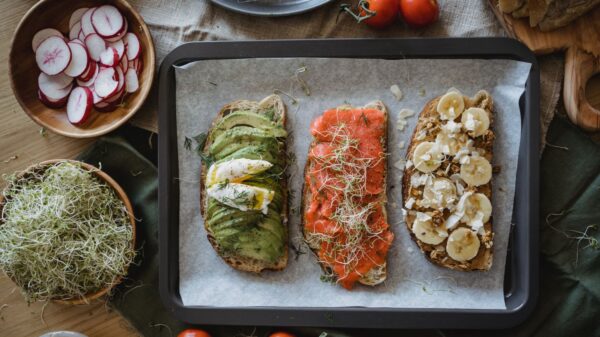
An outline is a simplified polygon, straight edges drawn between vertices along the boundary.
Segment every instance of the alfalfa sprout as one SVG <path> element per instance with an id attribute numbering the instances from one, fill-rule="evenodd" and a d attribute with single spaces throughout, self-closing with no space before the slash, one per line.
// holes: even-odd
<path id="1" fill-rule="evenodd" d="M 61 162 L 19 175 L 13 175 L 6 178 L 8 185 L 4 193 L 5 200 L 0 219 L 0 268 L 19 286 L 27 302 L 53 300 L 83 299 L 87 295 L 112 286 L 126 275 L 128 267 L 135 257 L 135 250 L 132 246 L 133 232 L 127 209 L 111 187 L 99 179 L 91 172 L 72 162 Z"/>

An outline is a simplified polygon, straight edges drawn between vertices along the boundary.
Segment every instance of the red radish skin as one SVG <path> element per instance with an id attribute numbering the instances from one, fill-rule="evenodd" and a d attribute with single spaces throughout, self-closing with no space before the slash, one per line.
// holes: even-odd
<path id="1" fill-rule="evenodd" d="M 77 39 L 81 31 L 81 24 L 80 22 L 76 22 L 75 25 L 70 28 L 69 34 L 69 38 L 70 40 Z"/>
<path id="2" fill-rule="evenodd" d="M 133 33 L 129 32 L 130 33 L 125 34 L 123 40 L 126 46 L 126 54 L 129 61 L 137 59 L 141 51 L 140 44 L 138 37 Z"/>
<path id="3" fill-rule="evenodd" d="M 77 87 L 72 91 L 67 103 L 67 115 L 68 119 L 71 123 L 75 125 L 79 125 L 83 124 L 87 120 L 90 115 L 93 104 L 93 98 L 91 90 L 85 87 Z"/>
<path id="4" fill-rule="evenodd" d="M 69 42 L 68 45 L 71 51 L 71 61 L 67 68 L 64 70 L 64 74 L 73 77 L 77 77 L 83 74 L 88 67 L 89 59 L 88 53 L 86 49 L 82 44 L 75 42 Z"/>
<path id="5" fill-rule="evenodd" d="M 104 99 L 102 97 L 98 96 L 95 90 L 95 87 L 93 86 L 89 87 L 87 87 L 91 90 L 93 98 L 93 105 L 98 104 L 104 101 Z"/>
<path id="6" fill-rule="evenodd" d="M 126 90 L 128 93 L 132 93 L 138 90 L 139 86 L 138 78 L 136 70 L 132 68 L 130 68 L 127 72 L 125 76 L 125 84 Z"/>
<path id="7" fill-rule="evenodd" d="M 59 100 L 52 100 L 44 95 L 41 90 L 38 90 L 38 99 L 46 106 L 53 109 L 56 109 L 64 107 L 67 102 L 69 96 L 68 95 L 63 98 Z"/>
<path id="8" fill-rule="evenodd" d="M 124 26 L 120 32 L 115 36 L 110 38 L 109 38 L 104 39 L 108 42 L 115 42 L 122 39 L 124 37 L 128 30 L 128 23 L 125 19 L 124 24 Z"/>
<path id="9" fill-rule="evenodd" d="M 111 112 L 112 112 L 117 109 L 117 105 L 118 104 L 102 102 L 95 106 L 95 107 L 98 112 L 106 113 Z"/>
<path id="10" fill-rule="evenodd" d="M 117 66 L 113 68 L 116 70 L 119 84 L 117 88 L 117 93 L 120 93 L 123 89 L 125 85 L 125 72 L 123 72 L 120 66 Z"/>
<path id="11" fill-rule="evenodd" d="M 100 64 L 107 67 L 113 67 L 118 64 L 119 60 L 119 56 L 118 52 L 115 48 L 111 47 L 108 47 L 100 56 Z"/>
<path id="12" fill-rule="evenodd" d="M 92 60 L 98 62 L 102 53 L 106 50 L 106 42 L 97 34 L 93 33 L 86 36 L 84 41 L 88 50 L 89 55 Z"/>
<path id="13" fill-rule="evenodd" d="M 109 38 L 117 36 L 123 28 L 125 20 L 124 18 L 117 8 L 111 5 L 104 5 L 97 8 L 92 14 L 91 19 L 94 30 L 101 36 L 105 38 Z"/>
<path id="14" fill-rule="evenodd" d="M 96 62 L 90 61 L 88 65 L 88 68 L 85 73 L 77 78 L 77 81 L 78 85 L 82 85 L 81 83 L 90 81 L 91 80 L 97 75 L 99 68 Z M 86 85 L 84 86 L 88 86 L 90 85 Z"/>
<path id="15" fill-rule="evenodd" d="M 90 8 L 82 15 L 81 20 L 81 27 L 84 37 L 86 37 L 91 34 L 95 33 L 95 31 L 91 21 L 91 17 L 93 13 L 96 8 L 94 7 L 95 8 Z"/>
<path id="16" fill-rule="evenodd" d="M 35 54 L 36 58 L 36 62 L 41 71 L 49 75 L 55 75 L 60 73 L 66 69 L 71 60 L 71 52 L 65 40 L 62 37 L 52 36 L 42 42 L 38 47 Z"/>
<path id="17" fill-rule="evenodd" d="M 75 10 L 71 15 L 70 19 L 69 20 L 69 27 L 72 28 L 76 23 L 80 22 L 81 19 L 83 15 L 89 8 L 87 8 L 83 7 L 85 8 L 80 8 Z"/>
<path id="18" fill-rule="evenodd" d="M 85 41 L 85 35 L 82 30 L 81 30 L 77 38 L 79 38 L 77 39 L 83 42 Z"/>
<path id="19" fill-rule="evenodd" d="M 94 83 L 95 92 L 101 97 L 104 98 L 109 97 L 114 94 L 117 90 L 119 82 L 117 78 L 118 74 L 114 68 L 102 68 L 99 72 Z"/>
<path id="20" fill-rule="evenodd" d="M 125 53 L 125 46 L 122 40 L 119 40 L 115 42 L 110 42 L 109 41 L 108 46 L 114 48 L 117 52 L 119 61 L 122 59 Z"/>
<path id="21" fill-rule="evenodd" d="M 55 29 L 51 28 L 47 28 L 39 31 L 33 36 L 32 41 L 32 48 L 34 52 L 36 52 L 39 46 L 45 40 L 50 37 L 54 36 L 63 38 L 63 34 L 59 31 Z"/>

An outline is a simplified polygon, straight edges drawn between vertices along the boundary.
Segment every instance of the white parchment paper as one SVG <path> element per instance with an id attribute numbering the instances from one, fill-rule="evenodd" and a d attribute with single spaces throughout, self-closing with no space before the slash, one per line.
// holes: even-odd
<path id="1" fill-rule="evenodd" d="M 231 306 L 374 307 L 504 309 L 503 280 L 509 230 L 511 223 L 521 123 L 518 105 L 531 65 L 511 60 L 467 60 L 416 59 L 396 60 L 298 58 L 294 59 L 251 59 L 198 61 L 176 69 L 176 109 L 180 188 L 180 292 L 184 305 Z M 278 89 L 297 98 L 297 104 L 283 94 L 288 108 L 288 130 L 292 136 L 288 148 L 295 153 L 296 161 L 289 171 L 292 202 L 292 210 L 300 210 L 302 175 L 310 140 L 309 122 L 325 110 L 346 103 L 360 106 L 379 98 L 388 106 L 390 114 L 388 149 L 388 219 L 395 236 L 388 258 L 388 277 L 385 283 L 376 287 L 357 286 L 352 292 L 320 280 L 321 271 L 311 253 L 298 255 L 291 250 L 287 269 L 279 272 L 267 272 L 257 275 L 237 271 L 224 264 L 207 241 L 199 206 L 200 159 L 194 152 L 185 149 L 184 140 L 207 130 L 219 109 L 227 103 L 239 99 L 259 100 Z M 494 165 L 501 165 L 501 172 L 493 176 L 493 222 L 495 234 L 493 268 L 487 272 L 463 272 L 444 269 L 428 262 L 410 237 L 401 215 L 401 171 L 393 165 L 406 155 L 406 149 L 399 146 L 402 141 L 408 144 L 417 120 L 416 116 L 408 119 L 408 127 L 402 132 L 396 128 L 397 114 L 404 107 L 419 113 L 428 100 L 446 92 L 451 86 L 470 96 L 483 88 L 494 97 L 496 112 L 494 128 L 497 136 L 494 149 Z M 291 244 L 308 253 L 307 247 L 302 245 L 299 215 L 297 211 L 290 214 L 289 230 Z M 310 87 L 310 97 L 293 76 L 296 70 L 305 65 L 306 71 L 298 76 Z M 389 90 L 396 83 L 404 93 L 399 102 Z"/>

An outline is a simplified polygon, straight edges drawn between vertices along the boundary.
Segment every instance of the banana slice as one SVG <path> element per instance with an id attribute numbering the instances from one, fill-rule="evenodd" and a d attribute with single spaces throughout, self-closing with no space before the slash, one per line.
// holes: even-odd
<path id="1" fill-rule="evenodd" d="M 485 223 L 489 221 L 492 211 L 492 206 L 490 201 L 487 196 L 481 193 L 476 193 L 469 196 L 468 197 L 467 201 L 464 205 L 464 215 L 462 220 L 470 227 L 475 230 L 479 230 Z"/>
<path id="2" fill-rule="evenodd" d="M 490 181 L 492 174 L 492 167 L 488 160 L 483 157 L 477 156 L 471 156 L 461 165 L 460 172 L 460 177 L 470 186 L 478 186 L 486 184 Z"/>
<path id="3" fill-rule="evenodd" d="M 472 107 L 463 112 L 461 119 L 461 122 L 463 126 L 468 132 L 472 137 L 477 137 L 483 135 L 489 128 L 490 122 L 489 117 L 487 111 L 481 108 Z"/>
<path id="4" fill-rule="evenodd" d="M 435 143 L 438 144 L 443 154 L 454 156 L 461 148 L 465 147 L 468 140 L 467 134 L 449 134 L 445 132 L 440 132 L 436 137 Z"/>
<path id="5" fill-rule="evenodd" d="M 457 200 L 455 184 L 448 178 L 434 178 L 432 182 L 426 185 L 423 192 L 423 199 L 420 206 L 426 207 L 430 207 L 436 209 L 442 209 L 446 208 L 452 204 Z"/>
<path id="6" fill-rule="evenodd" d="M 453 120 L 460 116 L 464 109 L 464 100 L 462 94 L 459 92 L 454 91 L 450 91 L 440 98 L 437 107 L 437 112 L 439 113 L 442 120 Z"/>
<path id="7" fill-rule="evenodd" d="M 437 245 L 445 240 L 448 236 L 446 228 L 442 226 L 438 227 L 433 225 L 431 216 L 425 213 L 417 212 L 416 217 L 412 226 L 412 231 L 416 236 L 419 240 L 427 244 Z"/>
<path id="8" fill-rule="evenodd" d="M 441 164 L 444 158 L 444 156 L 440 148 L 436 143 L 430 142 L 423 142 L 418 145 L 415 149 L 413 155 L 412 161 L 415 167 L 420 171 L 424 173 L 428 173 L 433 171 L 437 169 Z"/>
<path id="9" fill-rule="evenodd" d="M 478 253 L 480 245 L 480 241 L 476 234 L 472 230 L 462 227 L 460 227 L 452 232 L 449 237 L 446 246 L 447 254 L 453 259 L 460 262 L 468 261 L 474 258 Z"/>

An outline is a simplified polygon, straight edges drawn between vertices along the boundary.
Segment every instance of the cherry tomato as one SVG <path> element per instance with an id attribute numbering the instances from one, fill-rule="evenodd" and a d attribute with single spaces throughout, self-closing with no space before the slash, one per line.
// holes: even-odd
<path id="1" fill-rule="evenodd" d="M 183 331 L 181 331 L 178 335 L 178 337 L 211 337 L 211 335 L 205 331 L 204 330 L 194 329 L 187 329 Z"/>
<path id="2" fill-rule="evenodd" d="M 439 7 L 436 0 L 399 0 L 399 6 L 402 17 L 407 24 L 412 27 L 422 27 L 430 24 L 436 21 L 439 16 Z"/>
<path id="3" fill-rule="evenodd" d="M 289 333 L 283 332 L 274 332 L 276 333 L 272 333 L 269 337 L 294 337 L 296 336 Z"/>
<path id="4" fill-rule="evenodd" d="M 397 0 L 361 0 L 359 4 L 360 11 L 359 12 L 361 17 L 371 16 L 363 20 L 365 23 L 374 28 L 381 29 L 391 25 L 398 18 L 399 10 L 397 4 Z"/>

